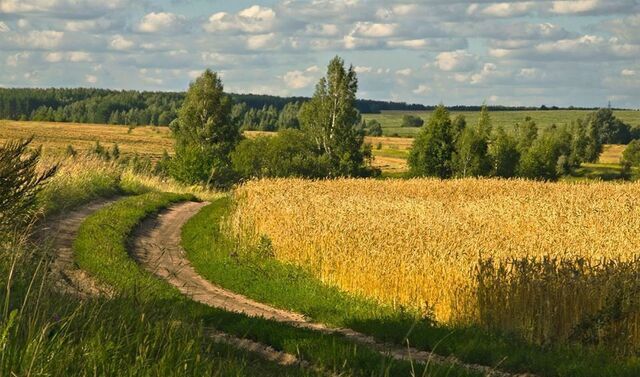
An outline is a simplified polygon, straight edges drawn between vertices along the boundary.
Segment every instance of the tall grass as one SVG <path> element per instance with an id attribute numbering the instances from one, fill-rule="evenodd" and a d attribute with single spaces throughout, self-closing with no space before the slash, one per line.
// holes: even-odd
<path id="1" fill-rule="evenodd" d="M 622 290 L 623 297 L 637 297 L 634 281 L 640 266 L 635 261 L 636 250 L 640 247 L 640 207 L 634 204 L 640 200 L 640 184 L 587 184 L 545 183 L 515 180 L 413 180 L 405 181 L 341 180 L 318 182 L 298 180 L 264 180 L 249 183 L 235 191 L 236 207 L 228 223 L 229 230 L 244 243 L 256 245 L 266 237 L 271 241 L 277 259 L 303 267 L 328 284 L 399 307 L 406 306 L 424 311 L 440 322 L 452 324 L 482 324 L 487 327 L 516 332 L 540 343 L 568 339 L 573 330 L 604 310 L 613 291 Z M 636 329 L 640 324 L 636 306 L 628 305 L 630 311 L 619 325 L 598 326 L 598 331 L 619 326 L 630 330 L 610 332 L 621 336 L 632 347 L 640 347 Z M 597 341 L 604 341 L 611 336 L 600 334 Z"/>
<path id="2" fill-rule="evenodd" d="M 224 345 L 215 344 L 206 340 L 201 323 L 178 320 L 171 305 L 164 306 L 144 301 L 134 295 L 121 295 L 113 299 L 96 298 L 82 301 L 75 297 L 55 290 L 47 272 L 49 250 L 46 243 L 33 243 L 30 238 L 32 227 L 16 227 L 13 231 L 0 234 L 0 376 L 18 376 L 105 375 L 167 376 L 180 375 L 235 376 L 263 374 L 274 376 L 283 373 L 276 366 Z M 57 173 L 39 192 L 37 206 L 42 214 L 63 216 L 66 211 L 100 197 L 164 188 L 168 183 L 128 172 L 116 164 L 87 156 L 63 159 Z M 300 375 L 295 371 L 284 371 L 284 375 Z M 52 161 L 42 161 L 43 169 L 50 165 Z"/>

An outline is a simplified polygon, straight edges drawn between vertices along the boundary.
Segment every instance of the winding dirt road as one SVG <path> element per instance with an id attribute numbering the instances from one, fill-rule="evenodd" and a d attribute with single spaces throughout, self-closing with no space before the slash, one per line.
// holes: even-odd
<path id="1" fill-rule="evenodd" d="M 35 236 L 35 242 L 49 242 L 54 252 L 50 268 L 53 280 L 57 288 L 66 293 L 83 298 L 94 297 L 100 295 L 108 297 L 113 296 L 113 290 L 94 278 L 75 264 L 73 254 L 73 243 L 83 222 L 92 214 L 105 207 L 116 202 L 120 198 L 114 198 L 95 201 L 81 208 L 47 220 L 40 226 Z M 304 367 L 315 369 L 306 362 L 289 353 L 278 351 L 267 345 L 249 340 L 240 338 L 218 331 L 208 330 L 207 335 L 216 342 L 228 344 L 240 349 L 254 353 L 265 359 L 284 366 L 298 365 Z"/>
<path id="2" fill-rule="evenodd" d="M 47 240 L 52 243 L 55 253 L 50 268 L 53 280 L 61 291 L 85 298 L 97 295 L 111 295 L 112 291 L 109 287 L 101 283 L 84 271 L 78 268 L 74 261 L 72 247 L 80 227 L 87 217 L 110 204 L 116 202 L 119 198 L 112 198 L 95 201 L 81 208 L 47 220 L 38 230 L 36 236 L 39 243 Z"/>
<path id="3" fill-rule="evenodd" d="M 308 329 L 330 334 L 339 334 L 350 340 L 368 347 L 395 359 L 423 363 L 450 365 L 454 364 L 473 372 L 478 372 L 489 376 L 512 377 L 535 377 L 531 374 L 509 374 L 486 366 L 464 363 L 453 357 L 445 357 L 412 348 L 380 343 L 371 337 L 346 328 L 332 328 L 323 324 L 312 322 L 300 314 L 279 309 L 257 302 L 246 297 L 224 289 L 213 284 L 198 274 L 187 259 L 184 251 L 180 245 L 182 226 L 208 203 L 187 202 L 175 205 L 159 214 L 143 221 L 136 230 L 132 244 L 131 254 L 144 268 L 169 282 L 190 298 L 210 306 L 257 317 L 262 317 L 291 325 L 300 328 Z"/>

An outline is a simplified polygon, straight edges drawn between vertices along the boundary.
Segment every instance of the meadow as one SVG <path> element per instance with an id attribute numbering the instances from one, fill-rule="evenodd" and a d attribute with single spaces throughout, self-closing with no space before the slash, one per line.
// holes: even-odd
<path id="1" fill-rule="evenodd" d="M 590 110 L 531 110 L 527 111 L 496 111 L 490 112 L 494 127 L 503 127 L 507 130 L 513 127 L 517 122 L 521 122 L 527 117 L 531 117 L 536 123 L 542 129 L 550 126 L 554 124 L 560 126 L 567 125 L 580 118 L 584 118 L 593 111 Z M 414 137 L 420 128 L 412 128 L 402 127 L 402 116 L 408 114 L 420 117 L 427 122 L 432 112 L 383 111 L 381 114 L 364 114 L 363 118 L 367 121 L 374 119 L 381 123 L 385 136 Z M 634 126 L 640 126 L 640 111 L 632 110 L 616 110 L 615 115 L 624 122 Z M 476 124 L 479 116 L 479 111 L 451 111 L 452 119 L 459 115 L 465 116 L 468 124 Z"/>

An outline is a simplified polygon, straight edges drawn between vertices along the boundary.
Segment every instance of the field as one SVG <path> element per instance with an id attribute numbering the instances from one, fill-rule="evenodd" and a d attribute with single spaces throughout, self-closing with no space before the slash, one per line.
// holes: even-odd
<path id="1" fill-rule="evenodd" d="M 541 129 L 554 124 L 559 125 L 564 125 L 569 124 L 577 119 L 585 117 L 593 111 L 581 110 L 547 110 L 545 111 L 497 111 L 491 112 L 491 116 L 494 126 L 501 126 L 508 130 L 513 127 L 515 123 L 520 122 L 527 116 L 531 117 Z M 402 128 L 402 115 L 409 114 L 419 116 L 427 122 L 430 116 L 430 112 L 409 112 L 387 111 L 380 114 L 364 114 L 364 119 L 368 121 L 372 119 L 378 120 L 381 124 L 383 128 L 385 136 L 393 136 L 412 137 L 418 132 L 419 128 Z M 615 111 L 615 115 L 623 121 L 633 126 L 640 126 L 640 111 L 628 110 L 622 111 Z M 469 124 L 476 124 L 479 116 L 479 112 L 459 112 L 451 112 L 452 118 L 458 115 L 464 115 Z"/>
<path id="2" fill-rule="evenodd" d="M 265 180 L 248 183 L 235 192 L 237 204 L 228 224 L 229 229 L 243 244 L 254 245 L 268 237 L 278 260 L 300 266 L 327 284 L 396 307 L 407 307 L 429 313 L 442 323 L 459 324 L 477 323 L 504 331 L 516 331 L 532 341 L 542 343 L 569 338 L 575 329 L 608 308 L 614 294 L 632 295 L 638 287 L 637 270 L 631 267 L 636 260 L 640 241 L 636 236 L 640 230 L 639 184 L 596 184 L 543 183 L 515 180 L 391 180 L 382 182 L 373 180 L 341 180 L 322 182 L 295 180 Z M 629 341 L 636 346 L 639 339 L 640 311 L 631 303 L 619 318 L 601 324 L 599 336 L 624 333 Z"/>
<path id="3" fill-rule="evenodd" d="M 333 374 L 361 376 L 479 376 L 494 368 L 512 373 L 532 372 L 539 376 L 636 377 L 640 367 L 633 357 L 640 343 L 640 314 L 636 299 L 640 278 L 634 253 L 640 244 L 635 236 L 640 229 L 637 183 L 540 183 L 518 180 L 349 180 L 309 181 L 293 179 L 252 181 L 227 194 L 184 185 L 92 154 L 65 155 L 69 144 L 79 151 L 91 149 L 97 139 L 108 149 L 116 140 L 122 152 L 155 158 L 173 146 L 167 129 L 147 127 L 132 128 L 101 125 L 1 122 L 2 139 L 33 136 L 45 149 L 44 166 L 60 161 L 60 170 L 38 195 L 35 211 L 55 220 L 59 214 L 71 254 L 65 262 L 79 271 L 61 280 L 93 298 L 85 302 L 57 290 L 56 275 L 45 277 L 35 259 L 52 257 L 57 266 L 61 248 L 54 243 L 6 245 L 0 242 L 0 255 L 16 255 L 15 247 L 27 254 L 13 279 L 11 257 L 0 262 L 0 283 L 12 290 L 0 290 L 0 299 L 12 310 L 30 312 L 15 324 L 0 312 L 0 332 L 9 333 L 8 362 L 0 365 L 0 374 L 28 374 L 17 361 L 24 356 L 36 361 L 38 374 L 59 375 L 65 370 L 77 370 L 81 374 L 181 375 L 171 368 L 184 364 L 183 375 L 270 375 L 307 376 Z M 393 163 L 404 164 L 412 138 L 366 138 L 389 173 Z M 158 256 L 177 251 L 183 261 L 169 258 L 171 265 L 162 269 L 142 260 L 138 244 L 157 249 Z M 621 146 L 607 146 L 600 166 L 615 177 Z M 245 311 L 247 306 L 277 314 L 267 320 Z M 70 329 L 44 338 L 30 328 Z M 30 297 L 31 278 L 43 287 L 43 298 Z M 92 285 L 102 286 L 117 298 L 95 296 Z M 579 173 L 590 179 L 595 167 L 586 166 Z M 78 228 L 75 234 L 63 222 L 76 219 Z M 283 365 L 272 361 L 280 358 L 305 361 Z M 151 235 L 167 235 L 180 248 Z M 290 326 L 291 316 L 305 316 L 296 326 Z M 195 269 L 189 278 L 184 263 L 191 263 Z M 195 207 L 201 212 L 180 213 L 180 209 Z M 190 289 L 204 289 L 206 293 L 192 296 Z M 96 201 L 109 203 L 103 208 L 92 207 Z M 400 356 L 392 361 L 388 351 Z M 207 283 L 218 288 L 206 291 Z"/>
<path id="4" fill-rule="evenodd" d="M 85 151 L 95 146 L 98 140 L 104 147 L 109 148 L 115 143 L 117 143 L 123 155 L 137 154 L 155 159 L 160 157 L 164 151 L 172 152 L 174 143 L 170 131 L 167 127 L 138 127 L 129 129 L 125 126 L 61 123 L 4 121 L 0 120 L 0 143 L 10 139 L 34 137 L 34 145 L 43 145 L 43 153 L 47 156 L 60 156 L 65 154 L 66 148 L 70 145 L 78 151 Z"/>

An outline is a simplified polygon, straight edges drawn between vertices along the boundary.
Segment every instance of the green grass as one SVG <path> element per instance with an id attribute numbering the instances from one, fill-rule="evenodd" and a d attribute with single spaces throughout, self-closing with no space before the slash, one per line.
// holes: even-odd
<path id="1" fill-rule="evenodd" d="M 0 244 L 0 306 L 0 376 L 192 376 L 304 376 L 312 374 L 293 368 L 285 369 L 232 347 L 205 341 L 200 322 L 183 321 L 184 315 L 174 311 L 171 305 L 158 306 L 158 302 L 143 300 L 137 295 L 123 294 L 112 299 L 96 298 L 83 300 L 56 290 L 45 272 L 48 252 L 43 245 L 32 245 L 20 238 L 12 238 L 13 242 Z M 63 202 L 48 202 L 46 208 L 71 208 L 94 198 L 97 193 L 117 194 L 121 188 L 110 180 L 90 179 L 87 188 L 91 193 L 71 200 L 64 194 L 53 192 L 44 198 L 58 199 L 63 198 Z M 61 189 L 70 185 L 51 185 L 48 190 Z M 171 196 L 170 200 L 185 199 Z"/>
<path id="2" fill-rule="evenodd" d="M 410 311 L 395 310 L 358 297 L 354 297 L 322 283 L 301 269 L 280 262 L 270 257 L 268 242 L 259 250 L 241 250 L 220 229 L 221 220 L 229 211 L 232 205 L 229 197 L 217 201 L 206 207 L 183 227 L 183 245 L 189 258 L 198 272 L 210 281 L 258 300 L 283 308 L 303 313 L 315 320 L 337 326 L 347 326 L 360 332 L 372 335 L 380 340 L 402 345 L 408 337 L 410 344 L 423 350 L 434 350 L 443 355 L 455 355 L 462 360 L 492 366 L 498 365 L 507 370 L 519 372 L 533 372 L 545 376 L 578 376 L 582 377 L 619 376 L 636 376 L 640 374 L 640 360 L 633 358 L 617 358 L 606 350 L 600 350 L 578 346 L 558 346 L 546 349 L 529 345 L 513 337 L 491 334 L 477 328 L 458 328 L 438 326 Z"/>
<path id="3" fill-rule="evenodd" d="M 185 298 L 177 289 L 143 270 L 127 255 L 127 239 L 139 222 L 149 215 L 176 202 L 190 198 L 180 195 L 151 193 L 136 197 L 126 198 L 90 216 L 82 226 L 74 245 L 78 264 L 104 282 L 117 288 L 118 292 L 139 301 L 172 319 L 181 323 L 201 323 L 238 336 L 243 336 L 272 346 L 276 349 L 299 355 L 324 369 L 357 376 L 386 375 L 395 376 L 410 375 L 412 368 L 410 363 L 393 361 L 365 347 L 361 347 L 347 341 L 341 336 L 321 334 L 316 332 L 291 327 L 280 323 L 227 312 L 202 305 Z M 464 376 L 469 374 L 456 368 L 431 366 L 425 375 L 434 376 Z M 422 367 L 415 366 L 419 376 L 423 374 Z M 198 343 L 207 342 L 200 337 L 193 340 Z M 293 369 L 291 373 L 305 372 Z"/>
<path id="4" fill-rule="evenodd" d="M 553 124 L 559 125 L 566 125 L 579 118 L 583 118 L 593 111 L 581 110 L 558 110 L 536 111 L 494 111 L 490 113 L 494 127 L 501 126 L 508 130 L 517 122 L 521 122 L 525 117 L 529 116 L 537 123 L 540 128 L 546 128 Z M 399 135 L 412 137 L 416 135 L 420 128 L 402 128 L 402 116 L 406 114 L 411 114 L 419 116 L 428 122 L 431 112 L 415 112 L 387 111 L 380 114 L 363 114 L 364 119 L 368 121 L 372 119 L 378 120 L 381 124 L 383 128 L 385 136 Z M 625 110 L 623 111 L 615 111 L 615 115 L 623 121 L 633 126 L 640 126 L 640 111 Z M 476 124 L 479 116 L 479 112 L 454 112 L 451 113 L 452 118 L 460 114 L 466 117 L 468 124 Z"/>

